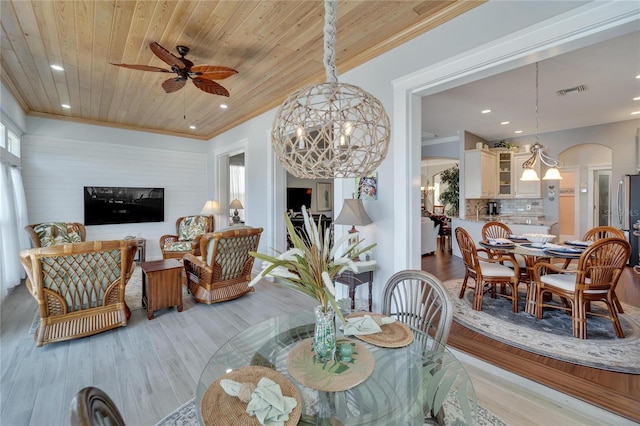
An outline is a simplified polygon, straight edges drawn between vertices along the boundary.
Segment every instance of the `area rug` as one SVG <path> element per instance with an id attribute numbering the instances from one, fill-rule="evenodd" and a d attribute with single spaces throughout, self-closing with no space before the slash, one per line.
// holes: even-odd
<path id="1" fill-rule="evenodd" d="M 524 312 L 525 293 L 521 291 L 519 295 L 519 312 L 515 315 L 511 310 L 511 300 L 499 297 L 491 299 L 488 294 L 484 296 L 482 311 L 476 311 L 472 309 L 473 290 L 467 290 L 463 299 L 458 298 L 463 279 L 448 280 L 444 284 L 451 296 L 454 308 L 454 320 L 468 328 L 499 341 L 537 354 L 572 363 L 607 370 L 640 375 L 640 309 L 623 304 L 625 314 L 618 314 L 626 338 L 616 338 L 610 319 L 590 316 L 587 319 L 587 339 L 580 339 L 572 337 L 571 317 L 559 309 L 545 308 L 543 319 L 539 320 L 534 316 Z M 592 309 L 604 312 L 605 308 L 599 303 L 592 303 Z"/>
<path id="2" fill-rule="evenodd" d="M 137 310 L 143 308 L 141 299 L 142 297 L 142 269 L 137 265 L 130 279 L 125 288 L 125 301 L 130 310 Z M 40 321 L 39 311 L 37 309 L 29 329 L 29 334 L 34 334 Z"/>
<path id="3" fill-rule="evenodd" d="M 198 426 L 198 422 L 195 403 L 193 399 L 191 399 L 174 411 L 158 422 L 155 426 Z M 494 414 L 484 408 L 479 406 L 478 409 L 478 420 L 476 424 L 480 426 L 506 426 L 506 423 Z M 445 418 L 445 425 L 461 425 L 465 422 L 460 423 L 461 419 L 455 418 Z"/>

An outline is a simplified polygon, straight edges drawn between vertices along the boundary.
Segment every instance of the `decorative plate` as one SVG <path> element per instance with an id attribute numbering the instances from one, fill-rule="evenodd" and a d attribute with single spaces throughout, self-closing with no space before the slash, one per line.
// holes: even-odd
<path id="1" fill-rule="evenodd" d="M 376 346 L 387 348 L 398 348 L 408 346 L 414 339 L 414 335 L 412 330 L 405 324 L 399 321 L 392 322 L 394 323 L 380 325 L 382 332 L 364 335 L 354 335 L 354 337 Z M 370 315 L 373 319 L 382 317 L 384 315 L 368 312 L 357 312 L 349 315 L 345 318 L 351 318 Z"/>
<path id="2" fill-rule="evenodd" d="M 487 241 L 484 240 L 479 243 L 484 247 L 492 249 L 508 249 L 515 248 L 515 244 L 511 243 L 512 244 L 504 244 L 506 243 L 500 244 L 492 244 Z"/>
<path id="3" fill-rule="evenodd" d="M 375 364 L 375 359 L 369 350 L 363 345 L 357 341 L 343 338 L 337 339 L 336 360 L 323 363 L 316 362 L 313 350 L 313 338 L 309 338 L 302 341 L 292 348 L 287 357 L 286 364 L 289 374 L 301 384 L 307 387 L 323 391 L 344 391 L 352 388 L 363 382 L 372 374 Z M 347 362 L 340 361 L 339 351 L 340 345 L 346 342 L 353 345 L 352 361 Z"/>
<path id="4" fill-rule="evenodd" d="M 238 425 L 245 426 L 255 426 L 260 424 L 255 416 L 251 416 L 246 412 L 247 404 L 242 402 L 238 397 L 227 394 L 219 383 L 223 379 L 229 379 L 241 383 L 248 382 L 257 384 L 263 376 L 270 379 L 279 384 L 283 395 L 294 397 L 298 403 L 289 415 L 289 419 L 284 424 L 288 426 L 297 425 L 301 415 L 301 398 L 295 386 L 282 374 L 270 368 L 258 366 L 247 366 L 220 376 L 205 392 L 201 402 L 201 413 L 204 424 L 209 425 L 234 426 Z"/>

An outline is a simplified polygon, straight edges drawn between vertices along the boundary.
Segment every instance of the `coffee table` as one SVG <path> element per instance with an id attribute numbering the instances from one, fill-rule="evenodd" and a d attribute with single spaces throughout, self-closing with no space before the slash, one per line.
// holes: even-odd
<path id="1" fill-rule="evenodd" d="M 154 319 L 154 311 L 175 306 L 177 307 L 178 312 L 182 312 L 183 308 L 182 299 L 182 272 L 183 266 L 177 259 L 165 259 L 157 261 L 141 262 L 140 265 L 143 271 L 142 282 L 142 304 L 146 307 L 148 319 L 150 320 Z"/>

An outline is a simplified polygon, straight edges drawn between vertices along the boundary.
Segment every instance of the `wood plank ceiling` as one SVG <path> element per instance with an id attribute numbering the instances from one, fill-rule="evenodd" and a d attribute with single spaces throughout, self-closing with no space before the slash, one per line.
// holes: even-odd
<path id="1" fill-rule="evenodd" d="M 289 93 L 301 86 L 326 80 L 323 62 L 323 38 L 324 2 L 315 0 L 169 1 L 110 1 L 68 0 L 64 1 L 2 0 L 0 7 L 2 33 L 0 43 L 1 81 L 30 115 L 168 134 L 206 140 L 281 104 Z M 482 1 L 341 0 L 338 7 L 336 62 L 340 74 L 372 58 L 479 5 Z M 156 41 L 177 56 L 176 45 L 186 45 L 192 50 L 186 57 L 196 65 L 222 65 L 236 69 L 239 73 L 219 82 L 231 92 L 229 98 L 204 93 L 190 83 L 177 92 L 166 94 L 160 84 L 173 74 L 139 71 L 114 66 L 109 63 L 139 64 L 168 68 L 149 48 L 150 41 Z M 49 67 L 54 64 L 62 66 L 65 71 L 55 71 Z M 229 109 L 219 108 L 224 102 Z"/>

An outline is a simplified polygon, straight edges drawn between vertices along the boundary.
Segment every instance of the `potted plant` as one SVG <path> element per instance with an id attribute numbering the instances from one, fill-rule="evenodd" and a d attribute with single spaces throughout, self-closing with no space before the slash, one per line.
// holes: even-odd
<path id="1" fill-rule="evenodd" d="M 444 205 L 448 206 L 447 215 L 452 216 L 457 216 L 459 208 L 459 171 L 458 164 L 441 172 L 440 179 L 441 182 L 447 185 L 446 189 L 440 194 L 440 200 Z"/>

